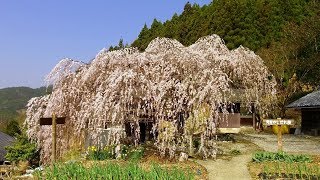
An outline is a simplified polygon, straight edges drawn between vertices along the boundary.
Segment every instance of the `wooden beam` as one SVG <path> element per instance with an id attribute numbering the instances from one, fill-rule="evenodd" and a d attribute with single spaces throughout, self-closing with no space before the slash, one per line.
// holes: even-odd
<path id="1" fill-rule="evenodd" d="M 40 118 L 40 125 L 53 125 L 53 118 Z M 56 119 L 56 124 L 65 124 L 65 117 L 59 117 L 57 118 L 56 116 L 55 121 Z"/>

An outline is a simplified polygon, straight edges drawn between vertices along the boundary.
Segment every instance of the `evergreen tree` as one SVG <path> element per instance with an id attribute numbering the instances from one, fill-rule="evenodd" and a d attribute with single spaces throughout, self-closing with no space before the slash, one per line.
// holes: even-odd
<path id="1" fill-rule="evenodd" d="M 10 146 L 5 147 L 7 153 L 5 157 L 8 160 L 14 163 L 16 163 L 20 161 L 27 161 L 33 165 L 39 165 L 40 155 L 39 157 L 39 152 L 37 149 L 37 145 L 34 143 L 30 142 L 28 138 L 25 133 L 20 134 L 22 135 L 18 135 L 16 141 Z"/>
<path id="2" fill-rule="evenodd" d="M 108 50 L 109 51 L 113 51 L 114 49 L 115 48 L 111 45 Z"/>
<path id="3" fill-rule="evenodd" d="M 118 45 L 118 49 L 123 49 L 124 47 L 123 40 L 122 37 L 119 41 Z"/>
<path id="4" fill-rule="evenodd" d="M 149 36 L 148 31 L 149 30 L 146 24 L 144 24 L 144 26 L 141 31 L 138 37 L 139 38 L 148 38 L 148 34 Z"/>
<path id="5" fill-rule="evenodd" d="M 127 47 L 129 47 L 128 43 L 127 45 L 127 42 L 125 46 L 122 38 L 121 38 L 118 43 L 118 45 L 114 46 L 110 46 L 108 50 L 109 51 L 111 51 L 123 49 Z"/>
<path id="6" fill-rule="evenodd" d="M 8 124 L 6 128 L 6 133 L 11 136 L 16 136 L 20 134 L 21 134 L 21 132 L 18 122 L 15 120 L 11 120 Z"/>

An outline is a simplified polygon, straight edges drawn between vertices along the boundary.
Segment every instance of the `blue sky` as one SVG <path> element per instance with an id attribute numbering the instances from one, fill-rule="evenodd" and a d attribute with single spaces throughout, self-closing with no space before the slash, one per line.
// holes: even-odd
<path id="1" fill-rule="evenodd" d="M 182 12 L 184 6 L 188 0 L 176 0 L 172 1 L 154 0 L 138 0 L 134 1 L 130 0 L 119 0 L 115 1 L 103 0 L 93 0 L 89 1 L 81 0 L 56 0 L 52 1 L 46 0 L 0 0 L 0 88 L 18 86 L 39 87 L 43 85 L 43 78 L 54 66 L 59 60 L 66 57 L 87 62 L 95 56 L 102 48 L 117 44 L 120 38 L 123 38 L 125 42 L 131 43 L 138 35 L 145 22 L 149 27 L 154 18 L 163 21 L 170 19 L 175 12 L 179 14 Z M 196 3 L 201 5 L 210 3 L 211 0 L 189 0 L 190 3 Z"/>

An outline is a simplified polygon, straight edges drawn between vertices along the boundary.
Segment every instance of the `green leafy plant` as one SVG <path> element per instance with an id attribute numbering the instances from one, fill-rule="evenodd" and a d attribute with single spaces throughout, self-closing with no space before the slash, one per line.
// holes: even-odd
<path id="1" fill-rule="evenodd" d="M 307 163 L 303 162 L 305 163 L 288 162 L 290 163 L 282 164 L 285 162 L 276 162 L 278 163 L 266 164 L 264 166 L 262 172 L 259 176 L 263 179 L 276 179 L 280 178 L 289 179 L 320 179 L 319 167 L 317 164 Z"/>
<path id="2" fill-rule="evenodd" d="M 143 149 L 145 148 L 141 146 L 137 148 L 135 148 L 130 150 L 128 154 L 128 159 L 131 160 L 139 160 L 143 157 L 145 149 Z"/>
<path id="3" fill-rule="evenodd" d="M 257 152 L 253 155 L 252 160 L 255 162 L 273 161 L 288 162 L 311 162 L 312 160 L 310 156 L 302 154 L 298 155 L 288 154 L 284 152 L 275 152 L 277 153 L 272 152 L 268 152 L 262 151 L 264 152 Z"/>
<path id="4" fill-rule="evenodd" d="M 22 135 L 17 135 L 17 138 L 15 142 L 10 146 L 5 147 L 7 153 L 5 157 L 8 160 L 12 162 L 16 163 L 20 161 L 27 161 L 32 164 L 36 164 L 39 163 L 39 153 L 37 147 L 38 146 L 34 143 L 29 141 L 29 140 L 25 133 L 20 134 Z"/>
<path id="5" fill-rule="evenodd" d="M 115 153 L 115 147 L 114 145 L 112 146 L 107 146 L 103 148 L 98 148 L 95 146 L 89 146 L 88 148 L 87 155 L 87 159 L 94 160 L 100 160 L 111 159 L 115 159 L 116 154 Z"/>
<path id="6" fill-rule="evenodd" d="M 170 179 L 189 180 L 194 179 L 194 174 L 190 173 L 190 171 L 185 171 L 177 167 L 169 168 L 171 169 L 161 167 L 159 164 L 152 164 L 149 170 L 144 169 L 135 163 L 130 163 L 126 165 L 120 165 L 116 163 L 98 164 L 96 163 L 89 167 L 86 167 L 82 164 L 78 162 L 72 162 L 68 163 L 59 163 L 55 164 L 51 167 L 46 168 L 43 172 L 36 172 L 34 175 L 39 179 L 60 179 L 64 180 L 73 179 Z"/>

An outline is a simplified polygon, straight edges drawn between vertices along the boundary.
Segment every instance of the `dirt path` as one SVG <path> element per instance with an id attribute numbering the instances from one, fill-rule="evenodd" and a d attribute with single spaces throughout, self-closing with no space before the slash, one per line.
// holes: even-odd
<path id="1" fill-rule="evenodd" d="M 231 160 L 219 159 L 215 160 L 217 161 L 211 160 L 204 161 L 202 160 L 197 160 L 198 163 L 202 165 L 206 168 L 208 172 L 208 176 L 210 180 L 227 180 L 231 179 L 233 180 L 240 179 L 238 180 L 245 179 L 243 180 L 251 179 L 251 177 L 249 173 L 247 168 L 247 164 L 251 159 L 251 155 L 239 155 L 235 157 L 234 156 Z"/>
<path id="2" fill-rule="evenodd" d="M 199 160 L 195 161 L 202 165 L 206 168 L 208 172 L 208 176 L 210 180 L 230 180 L 228 179 L 237 180 L 244 180 L 251 179 L 247 166 L 248 162 L 250 162 L 252 157 L 252 152 L 259 150 L 258 146 L 247 140 L 241 135 L 237 135 L 235 138 L 235 142 L 218 142 L 218 147 L 220 147 L 219 154 L 221 154 L 217 156 L 217 160 L 205 160 L 207 161 Z M 233 152 L 238 151 L 241 153 L 237 155 Z"/>

